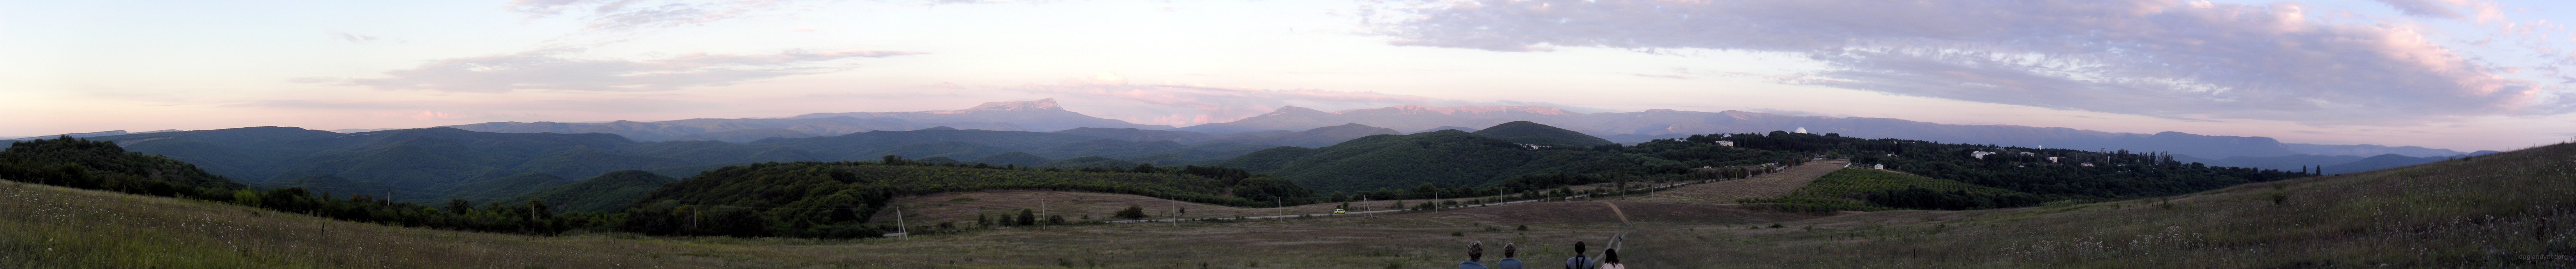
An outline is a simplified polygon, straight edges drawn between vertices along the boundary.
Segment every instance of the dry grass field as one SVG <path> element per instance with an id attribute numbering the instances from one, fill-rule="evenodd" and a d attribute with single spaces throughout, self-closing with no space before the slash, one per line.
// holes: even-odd
<path id="1" fill-rule="evenodd" d="M 227 205 L 0 182 L 0 265 L 4 268 L 1037 268 L 1453 268 L 1466 242 L 1524 243 L 1523 259 L 1546 265 L 1570 255 L 1564 244 L 1579 240 L 1597 242 L 1625 230 L 1630 241 L 1621 251 L 1636 268 L 2301 268 L 2396 267 L 2575 268 L 2576 221 L 2576 145 L 2562 145 L 2390 170 L 2246 185 L 2172 197 L 2027 208 L 1968 211 L 1886 211 L 1819 216 L 1752 211 L 1713 202 L 1671 202 L 1647 196 L 1623 200 L 1552 202 L 1369 216 L 1252 221 L 1060 226 L 1046 229 L 1011 228 L 897 239 L 834 240 L 641 237 L 617 233 L 538 237 L 403 228 L 334 221 Z M 1157 202 L 1087 194 L 1039 193 L 996 196 L 1098 201 L 1075 209 L 1124 208 L 1126 202 Z M 1005 202 L 961 194 L 917 199 L 977 198 L 963 203 Z M 1257 212 L 1263 210 L 1207 208 L 1195 212 Z M 1737 195 L 1716 188 L 1696 195 Z M 1679 190 L 1659 195 L 1693 197 Z"/>
<path id="2" fill-rule="evenodd" d="M 1824 175 L 1843 168 L 1845 161 L 1819 161 L 1794 167 L 1775 173 L 1760 175 L 1749 178 L 1690 185 L 1648 195 L 1628 198 L 1622 200 L 1685 203 L 1724 204 L 1735 204 L 1737 199 L 1750 198 L 1774 198 L 1784 196 Z"/>

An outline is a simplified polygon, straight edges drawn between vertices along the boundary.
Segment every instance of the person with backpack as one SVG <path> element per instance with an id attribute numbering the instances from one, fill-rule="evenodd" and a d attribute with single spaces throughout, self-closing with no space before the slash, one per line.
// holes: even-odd
<path id="1" fill-rule="evenodd" d="M 1584 242 L 1578 241 L 1574 243 L 1574 255 L 1566 260 L 1564 269 L 1594 269 L 1595 265 L 1593 260 L 1583 255 L 1586 251 Z"/>
<path id="2" fill-rule="evenodd" d="M 1497 260 L 1496 269 L 1523 269 L 1521 261 L 1516 259 L 1516 244 L 1507 244 L 1503 250 L 1504 259 Z"/>
<path id="3" fill-rule="evenodd" d="M 1459 266 L 1460 269 L 1489 269 L 1477 261 L 1480 260 L 1482 251 L 1481 242 L 1471 242 L 1467 252 L 1469 259 L 1463 262 Z"/>
<path id="4" fill-rule="evenodd" d="M 1605 249 L 1604 256 L 1598 269 L 1625 269 L 1624 264 L 1621 263 L 1615 249 Z"/>

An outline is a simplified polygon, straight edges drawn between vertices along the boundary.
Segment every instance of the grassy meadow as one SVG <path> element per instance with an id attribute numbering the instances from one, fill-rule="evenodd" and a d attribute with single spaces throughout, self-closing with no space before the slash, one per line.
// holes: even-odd
<path id="1" fill-rule="evenodd" d="M 651 237 L 612 233 L 579 233 L 550 237 L 447 231 L 346 222 L 222 204 L 0 182 L 0 253 L 0 268 L 1095 268 L 1454 268 L 1467 241 L 1489 243 L 1486 261 L 1498 259 L 1500 243 L 1521 243 L 1523 260 L 1546 265 L 1572 254 L 1564 245 L 1577 240 L 1596 242 L 1624 231 L 1630 234 L 1622 252 L 1635 268 L 2302 268 L 2405 267 L 2574 268 L 2576 251 L 2576 145 L 2562 145 L 2381 171 L 2253 184 L 2171 197 L 1991 210 L 1953 211 L 1892 210 L 1820 216 L 1747 210 L 1739 206 L 1656 197 L 1694 193 L 1684 189 L 1619 200 L 1550 202 L 1361 217 L 996 229 L 898 239 L 831 240 L 699 237 Z M 928 197 L 942 202 L 966 197 Z"/>

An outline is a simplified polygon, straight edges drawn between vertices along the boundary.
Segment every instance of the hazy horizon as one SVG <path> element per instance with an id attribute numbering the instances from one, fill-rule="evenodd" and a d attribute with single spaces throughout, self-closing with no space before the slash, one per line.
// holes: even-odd
<path id="1" fill-rule="evenodd" d="M 0 125 L 0 136 L 281 126 L 326 130 L 426 127 L 501 121 L 583 122 L 786 117 L 809 113 L 956 110 L 987 102 L 1056 98 L 1068 111 L 1143 124 L 1182 126 L 1232 121 L 1291 105 L 1327 111 L 1405 105 L 1548 106 L 1583 112 L 1629 112 L 1653 109 L 1899 119 L 1946 124 L 1995 124 L 2124 132 L 2273 137 L 2289 143 L 2417 146 L 2465 151 L 2513 149 L 2568 141 L 2576 132 L 2576 62 L 2576 37 L 2559 22 L 2576 20 L 2576 2 L 2479 0 L 2205 1 L 2126 0 L 2020 4 L 2004 1 L 1885 4 L 1866 1 L 786 1 L 519 0 L 470 2 L 240 3 L 117 1 L 0 3 L 0 44 L 0 88 Z"/>

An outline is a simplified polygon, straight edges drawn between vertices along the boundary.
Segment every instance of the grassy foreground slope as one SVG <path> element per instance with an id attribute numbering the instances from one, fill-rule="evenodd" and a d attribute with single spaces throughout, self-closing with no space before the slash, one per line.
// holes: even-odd
<path id="1" fill-rule="evenodd" d="M 2180 196 L 2045 207 L 1971 211 L 1884 211 L 1788 222 L 1783 229 L 1736 227 L 1677 240 L 1639 240 L 1636 248 L 1662 250 L 1642 259 L 1646 268 L 1709 267 L 1913 268 L 1918 267 L 2056 268 L 2305 268 L 2328 267 L 2507 267 L 2564 268 L 2576 265 L 2565 256 L 2576 252 L 2576 144 L 2561 144 L 2501 154 L 2363 173 L 2249 184 Z"/>

